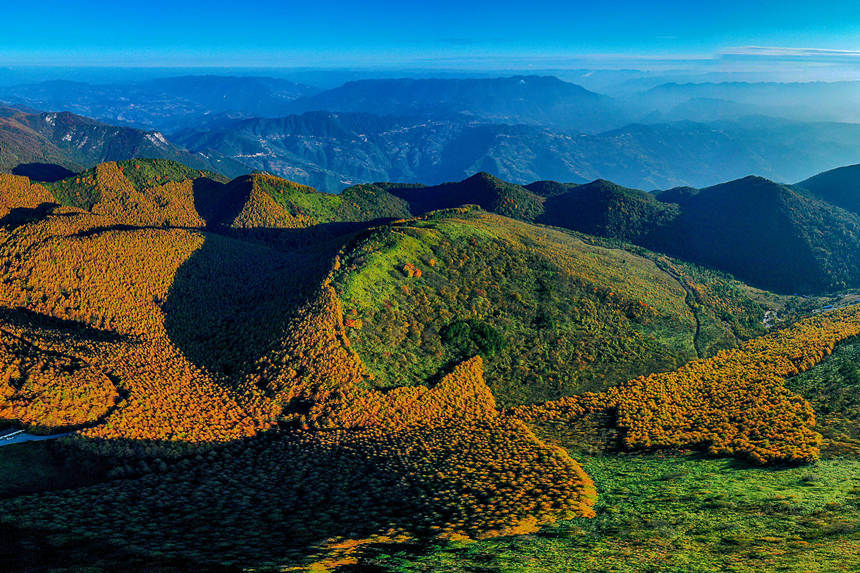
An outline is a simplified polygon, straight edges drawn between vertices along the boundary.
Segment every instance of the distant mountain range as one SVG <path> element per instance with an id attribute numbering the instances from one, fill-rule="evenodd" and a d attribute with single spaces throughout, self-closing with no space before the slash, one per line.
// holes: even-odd
<path id="1" fill-rule="evenodd" d="M 69 171 L 77 171 L 102 162 L 128 159 L 136 157 L 171 159 L 198 169 L 212 170 L 215 166 L 203 157 L 189 152 L 171 143 L 159 132 L 112 126 L 67 112 L 55 113 L 30 113 L 16 109 L 0 107 L 0 170 L 25 175 L 37 180 L 51 180 L 62 176 Z M 217 168 L 228 173 L 236 174 L 246 169 L 228 160 L 217 163 Z"/>
<path id="2" fill-rule="evenodd" d="M 0 88 L 0 101 L 40 109 L 70 111 L 108 122 L 161 131 L 169 134 L 185 128 L 197 127 L 221 116 L 229 118 L 279 117 L 311 111 L 361 112 L 371 114 L 445 119 L 461 115 L 496 123 L 545 125 L 557 129 L 580 131 L 598 131 L 621 126 L 635 118 L 612 99 L 554 77 L 526 76 L 485 79 L 383 79 L 353 81 L 320 93 L 311 87 L 280 79 L 262 77 L 185 76 L 124 84 L 100 85 L 66 81 L 55 81 Z"/>
<path id="3" fill-rule="evenodd" d="M 478 171 L 488 171 L 514 182 L 524 183 L 541 179 L 581 182 L 603 177 L 627 186 L 651 189 L 683 185 L 702 186 L 755 173 L 780 181 L 795 181 L 820 171 L 860 160 L 860 124 L 802 124 L 765 118 L 709 123 L 678 122 L 652 125 L 638 124 L 594 135 L 564 133 L 533 125 L 503 125 L 462 117 L 443 119 L 411 118 L 350 113 L 313 112 L 284 118 L 239 120 L 214 128 L 187 131 L 176 135 L 176 142 L 214 162 L 233 161 L 333 192 L 351 184 L 374 181 L 417 181 L 428 184 L 464 178 Z"/>
<path id="4" fill-rule="evenodd" d="M 15 149 L 37 149 L 31 132 L 12 129 L 4 132 L 4 154 L 23 164 L 43 155 L 48 162 L 78 169 L 106 160 L 136 157 L 167 157 L 232 176 L 260 169 L 326 191 L 337 192 L 350 185 L 378 181 L 442 183 L 486 171 L 520 184 L 538 180 L 582 182 L 603 178 L 633 188 L 703 187 L 752 174 L 783 182 L 796 181 L 825 170 L 860 161 L 860 123 L 798 122 L 760 114 L 788 114 L 794 104 L 838 110 L 854 92 L 855 84 L 666 84 L 640 92 L 636 98 L 613 99 L 550 76 L 454 79 L 383 79 L 352 81 L 325 91 L 281 79 L 258 77 L 186 76 L 123 84 L 101 85 L 59 81 L 0 88 L 0 98 L 20 106 L 85 113 L 99 120 L 146 128 L 145 132 L 115 130 L 86 140 L 66 131 L 51 140 L 37 153 L 11 152 Z M 9 160 L 1 168 L 7 170 L 17 166 Z"/>
<path id="5" fill-rule="evenodd" d="M 610 98 L 551 76 L 515 76 L 504 78 L 480 79 L 399 79 L 365 80 L 349 82 L 340 87 L 295 100 L 290 107 L 296 114 L 311 111 L 356 112 L 387 116 L 425 117 L 435 119 L 461 115 L 494 123 L 540 125 L 560 130 L 594 132 L 619 127 L 632 120 L 634 116 Z"/>
<path id="6" fill-rule="evenodd" d="M 741 82 L 667 83 L 636 94 L 629 103 L 659 112 L 653 119 L 658 120 L 686 119 L 701 120 L 706 113 L 709 119 L 725 118 L 734 119 L 753 113 L 762 114 L 799 121 L 817 121 L 860 122 L 860 81 L 843 81 L 839 82 L 805 82 L 789 83 L 761 82 L 757 83 Z"/>
<path id="7" fill-rule="evenodd" d="M 295 99 L 318 91 L 308 86 L 276 78 L 216 76 L 171 77 L 140 82 L 103 85 L 69 81 L 52 81 L 0 88 L 0 100 L 13 105 L 53 111 L 69 111 L 111 123 L 170 133 L 176 130 L 199 125 L 215 116 L 226 114 L 235 117 L 275 117 L 291 113 L 287 103 Z"/>
<path id="8" fill-rule="evenodd" d="M 860 81 L 790 83 L 744 82 L 653 83 L 653 79 L 616 89 L 596 79 L 602 75 L 593 71 L 565 75 L 578 83 L 572 83 L 549 75 L 522 75 L 492 78 L 470 77 L 361 79 L 325 90 L 279 78 L 244 76 L 194 75 L 102 84 L 57 80 L 0 87 L 0 100 L 12 105 L 51 111 L 69 111 L 107 122 L 160 131 L 168 135 L 180 130 L 215 123 L 224 118 L 279 117 L 313 111 L 353 112 L 438 119 L 461 115 L 494 123 L 538 125 L 561 131 L 598 133 L 636 122 L 655 123 L 686 120 L 701 122 L 739 119 L 753 114 L 806 122 L 860 122 L 857 102 L 860 97 Z M 586 89 L 583 85 L 599 90 L 610 90 L 614 97 Z"/>

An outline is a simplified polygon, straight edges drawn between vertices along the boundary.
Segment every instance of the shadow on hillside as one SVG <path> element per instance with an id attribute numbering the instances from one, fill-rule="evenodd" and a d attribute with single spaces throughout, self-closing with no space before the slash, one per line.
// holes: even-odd
<path id="1" fill-rule="evenodd" d="M 207 233 L 203 245 L 190 256 L 177 271 L 162 307 L 165 317 L 165 327 L 172 341 L 192 363 L 211 372 L 232 376 L 241 374 L 272 347 L 295 317 L 297 309 L 316 293 L 330 269 L 335 256 L 347 238 L 343 235 L 333 235 L 328 229 L 257 229 L 250 231 L 231 230 L 228 234 Z"/>
<path id="2" fill-rule="evenodd" d="M 250 194 L 250 187 L 243 193 L 235 191 L 230 184 L 226 184 L 207 178 L 198 178 L 193 181 L 193 200 L 196 211 L 206 221 L 207 227 L 215 227 L 225 222 L 233 221 L 240 213 Z"/>
<path id="3" fill-rule="evenodd" d="M 337 441 L 330 432 L 298 433 L 280 431 L 225 444 L 192 449 L 182 458 L 143 461 L 131 458 L 113 466 L 122 468 L 123 479 L 99 478 L 99 484 L 82 489 L 64 491 L 28 500 L 18 512 L 22 519 L 37 513 L 43 530 L 0 529 L 0 570 L 15 570 L 32 563 L 48 569 L 57 566 L 123 564 L 123 571 L 161 571 L 194 563 L 193 571 L 231 570 L 229 563 L 278 565 L 306 565 L 318 559 L 322 547 L 333 538 L 363 539 L 396 527 L 412 531 L 421 537 L 432 533 L 429 526 L 457 518 L 457 510 L 436 503 L 426 490 L 429 486 L 398 458 L 393 459 L 384 447 L 420 447 L 422 440 L 416 432 L 397 435 L 380 450 L 369 449 L 367 443 L 353 433 L 342 433 Z M 111 447 L 141 446 L 133 442 L 111 441 Z"/>
<path id="4" fill-rule="evenodd" d="M 65 340 L 71 337 L 96 342 L 118 342 L 124 340 L 124 336 L 111 331 L 102 330 L 79 322 L 43 315 L 22 307 L 14 308 L 0 307 L 0 323 L 13 325 L 20 328 L 39 331 L 45 335 L 51 337 L 55 336 L 60 340 Z"/>
<path id="5" fill-rule="evenodd" d="M 13 208 L 4 216 L 0 218 L 0 227 L 11 230 L 24 225 L 41 220 L 50 215 L 54 214 L 53 211 L 60 206 L 58 203 L 46 203 L 41 204 L 34 208 L 22 207 Z"/>
<path id="6" fill-rule="evenodd" d="M 50 183 L 62 180 L 75 175 L 75 172 L 57 164 L 41 163 L 27 163 L 18 165 L 11 170 L 12 174 L 27 177 L 33 181 Z"/>
<path id="7" fill-rule="evenodd" d="M 83 571 L 143 573 L 183 573 L 189 571 L 205 573 L 238 573 L 242 569 L 223 565 L 204 566 L 186 559 L 159 559 L 146 555 L 137 554 L 124 547 L 109 544 L 100 539 L 81 538 L 75 529 L 60 533 L 33 529 L 17 528 L 11 525 L 0 524 L 0 570 L 32 573 L 54 571 Z"/>

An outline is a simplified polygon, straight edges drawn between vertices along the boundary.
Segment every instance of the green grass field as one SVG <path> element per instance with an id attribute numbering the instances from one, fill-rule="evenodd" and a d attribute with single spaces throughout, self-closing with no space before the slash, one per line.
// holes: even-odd
<path id="1" fill-rule="evenodd" d="M 810 466 L 779 469 L 766 469 L 744 466 L 733 460 L 703 458 L 697 455 L 603 455 L 577 457 L 598 486 L 597 518 L 562 522 L 532 535 L 437 546 L 412 553 L 392 546 L 372 548 L 360 564 L 370 570 L 404 573 L 449 571 L 516 572 L 752 572 L 756 571 L 821 572 L 857 571 L 860 562 L 860 463 L 855 460 L 824 460 Z"/>
<path id="2" fill-rule="evenodd" d="M 393 547 L 373 547 L 359 566 L 382 572 L 476 571 L 491 572 L 667 572 L 688 573 L 780 571 L 785 572 L 852 572 L 860 569 L 860 404 L 857 367 L 860 363 L 860 340 L 854 339 L 838 346 L 831 357 L 804 373 L 788 380 L 787 385 L 814 404 L 824 439 L 821 461 L 804 466 L 763 468 L 728 459 L 713 459 L 690 453 L 632 454 L 602 452 L 613 441 L 614 433 L 600 433 L 600 423 L 584 424 L 578 428 L 543 426 L 536 430 L 546 440 L 568 448 L 598 485 L 597 518 L 562 522 L 529 536 L 503 538 L 459 544 L 440 545 L 411 552 Z"/>

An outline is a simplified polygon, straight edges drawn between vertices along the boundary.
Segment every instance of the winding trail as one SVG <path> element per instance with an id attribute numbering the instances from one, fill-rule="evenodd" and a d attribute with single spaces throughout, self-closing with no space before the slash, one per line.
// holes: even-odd
<path id="1" fill-rule="evenodd" d="M 696 297 L 684 278 L 669 265 L 658 258 L 652 259 L 656 267 L 661 270 L 678 283 L 685 290 L 685 302 L 694 318 L 695 322 L 695 330 L 693 336 L 693 347 L 698 358 L 705 358 L 704 354 L 700 349 L 699 338 L 700 340 L 701 321 L 698 313 L 696 309 Z"/>

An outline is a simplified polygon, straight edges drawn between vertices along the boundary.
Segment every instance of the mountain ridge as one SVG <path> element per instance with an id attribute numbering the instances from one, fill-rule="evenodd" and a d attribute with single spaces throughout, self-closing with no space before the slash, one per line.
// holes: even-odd
<path id="1" fill-rule="evenodd" d="M 13 108 L 4 107 L 0 112 L 0 170 L 8 172 L 23 165 L 34 164 L 54 164 L 75 171 L 107 161 L 124 160 L 134 158 L 160 158 L 174 160 L 198 169 L 214 171 L 213 165 L 203 157 L 192 153 L 169 142 L 160 132 L 113 126 L 68 112 L 39 112 L 30 113 Z M 236 164 L 227 162 L 217 167 L 231 166 L 235 170 Z"/>
<path id="2" fill-rule="evenodd" d="M 101 164 L 94 169 L 45 186 L 62 204 L 111 214 L 123 223 L 249 229 L 272 228 L 311 229 L 328 237 L 379 221 L 402 219 L 472 204 L 499 215 L 631 243 L 728 272 L 751 284 L 780 292 L 819 292 L 860 286 L 860 217 L 797 186 L 786 186 L 755 175 L 704 188 L 677 188 L 652 194 L 599 179 L 582 185 L 542 181 L 522 186 L 481 171 L 461 181 L 433 186 L 391 183 L 362 184 L 350 187 L 339 194 L 331 194 L 266 173 L 255 173 L 230 180 L 202 170 L 194 170 L 168 160 L 133 161 Z M 841 180 L 857 174 L 856 168 L 837 172 Z M 173 212 L 167 220 L 160 215 Z"/>

